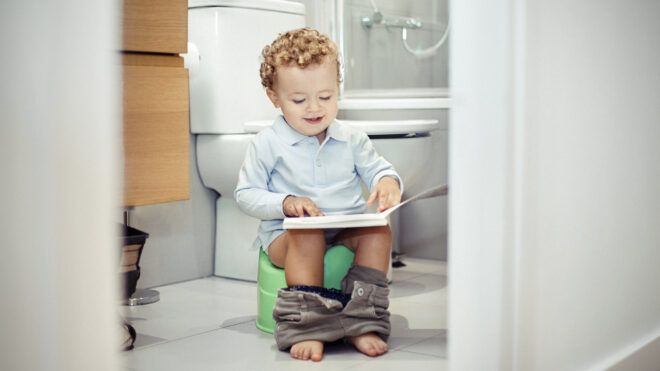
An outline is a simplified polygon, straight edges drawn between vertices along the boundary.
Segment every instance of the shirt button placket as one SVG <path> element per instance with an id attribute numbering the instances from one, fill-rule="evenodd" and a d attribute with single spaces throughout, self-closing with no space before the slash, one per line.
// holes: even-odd
<path id="1" fill-rule="evenodd" d="M 326 179 L 325 178 L 325 170 L 323 166 L 322 160 L 321 160 L 319 155 L 318 154 L 316 158 L 314 161 L 316 168 L 317 180 L 317 184 L 325 184 Z"/>

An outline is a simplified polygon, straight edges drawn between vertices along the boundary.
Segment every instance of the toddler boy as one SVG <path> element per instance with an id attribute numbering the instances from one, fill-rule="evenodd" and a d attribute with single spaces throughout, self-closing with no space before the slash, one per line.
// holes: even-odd
<path id="1" fill-rule="evenodd" d="M 260 132 L 249 146 L 239 177 L 235 198 L 243 211 L 262 220 L 257 241 L 274 265 L 284 269 L 288 288 L 279 290 L 273 314 L 277 324 L 274 333 L 279 349 L 290 349 L 292 358 L 321 361 L 324 343 L 344 339 L 369 356 L 385 354 L 390 330 L 386 273 L 388 269 L 391 245 L 391 232 L 388 226 L 324 230 L 282 230 L 282 221 L 285 216 L 310 216 L 363 213 L 368 205 L 378 201 L 378 212 L 400 203 L 402 189 L 401 179 L 391 164 L 377 154 L 366 134 L 336 121 L 340 76 L 338 48 L 331 39 L 315 30 L 304 28 L 282 33 L 274 42 L 263 49 L 260 75 L 268 97 L 282 112 L 271 127 Z M 354 262 L 343 281 L 341 291 L 323 288 L 323 259 L 327 246 L 343 244 L 356 253 Z M 363 200 L 360 178 L 372 191 L 367 201 Z"/>

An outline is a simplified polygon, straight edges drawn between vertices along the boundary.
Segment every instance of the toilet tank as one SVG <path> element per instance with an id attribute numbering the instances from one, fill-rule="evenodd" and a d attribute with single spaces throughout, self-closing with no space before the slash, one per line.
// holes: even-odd
<path id="1" fill-rule="evenodd" d="M 265 45 L 269 45 L 280 33 L 304 26 L 304 4 L 289 1 L 241 0 L 189 0 L 188 27 L 189 52 L 186 56 L 186 63 L 190 71 L 190 106 L 191 132 L 197 134 L 235 134 L 244 133 L 243 122 L 259 120 L 273 120 L 278 112 L 269 101 L 261 84 L 259 74 L 261 50 Z"/>

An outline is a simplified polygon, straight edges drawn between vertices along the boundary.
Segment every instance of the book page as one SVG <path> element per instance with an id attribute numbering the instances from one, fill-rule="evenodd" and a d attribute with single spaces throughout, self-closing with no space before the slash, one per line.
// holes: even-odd
<path id="1" fill-rule="evenodd" d="M 380 213 L 337 215 L 306 217 L 286 217 L 283 222 L 283 229 L 289 229 L 344 228 L 356 227 L 379 226 L 387 225 L 389 215 L 408 203 L 418 200 L 448 194 L 448 188 L 445 184 L 431 188 L 419 193 L 396 205 Z"/>

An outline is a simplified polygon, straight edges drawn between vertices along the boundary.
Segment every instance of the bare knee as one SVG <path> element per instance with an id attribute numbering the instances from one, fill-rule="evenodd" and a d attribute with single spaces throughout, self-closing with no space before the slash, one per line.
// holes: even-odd
<path id="1" fill-rule="evenodd" d="M 369 249 L 374 249 L 381 252 L 389 258 L 389 254 L 391 253 L 392 235 L 391 228 L 387 225 L 383 226 L 369 227 L 368 233 L 366 233 L 364 239 L 360 245 Z"/>
<path id="2" fill-rule="evenodd" d="M 305 230 L 287 230 L 275 239 L 268 248 L 268 256 L 271 263 L 280 268 L 285 268 L 287 256 L 290 253 L 302 258 L 306 256 L 316 256 L 320 252 L 324 252 L 325 248 L 325 238 L 322 230 L 317 230 L 313 229 Z"/>
<path id="3" fill-rule="evenodd" d="M 325 238 L 324 233 L 322 229 L 297 229 L 295 230 L 289 230 L 284 233 L 288 235 L 288 241 L 289 247 L 300 248 L 306 250 L 310 250 L 306 247 L 315 248 L 325 248 Z"/>
<path id="4" fill-rule="evenodd" d="M 355 252 L 363 246 L 367 246 L 367 248 L 374 247 L 379 249 L 390 248 L 392 240 L 392 235 L 389 225 L 384 226 L 364 227 L 355 229 L 348 232 L 344 241 L 347 246 Z"/>
<path id="5" fill-rule="evenodd" d="M 376 227 L 368 227 L 346 230 L 340 241 L 352 250 L 355 254 L 354 263 L 376 269 L 385 272 L 388 270 L 391 251 L 392 235 L 389 226 L 378 226 Z"/>
<path id="6" fill-rule="evenodd" d="M 323 259 L 326 245 L 323 230 L 288 230 L 278 237 L 270 246 L 268 250 L 269 258 L 273 264 L 285 270 L 285 278 L 289 286 L 302 285 L 306 285 L 321 286 L 323 281 Z"/>

